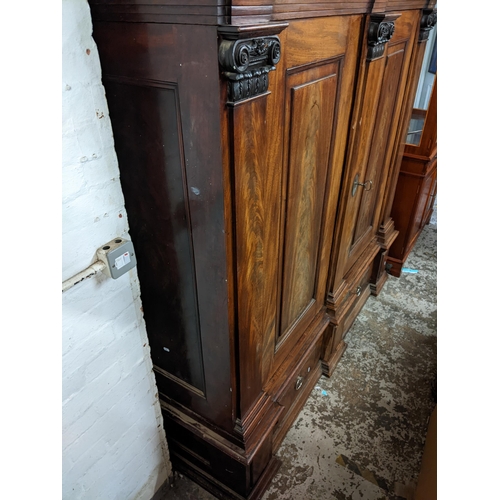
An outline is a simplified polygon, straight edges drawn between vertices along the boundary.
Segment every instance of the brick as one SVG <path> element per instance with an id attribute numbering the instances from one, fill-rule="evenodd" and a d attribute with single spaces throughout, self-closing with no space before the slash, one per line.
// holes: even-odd
<path id="1" fill-rule="evenodd" d="M 144 484 L 145 476 L 148 472 L 147 467 L 143 466 L 131 471 L 124 476 L 124 482 L 119 486 L 122 491 L 130 491 L 134 500 L 150 500 L 155 491 L 151 492 L 151 488 L 155 489 L 153 485 L 161 485 L 167 478 L 167 470 L 159 468 L 153 472 L 154 473 L 149 482 L 150 486 L 149 494 L 142 485 Z M 159 460 L 162 455 L 162 449 L 159 445 L 154 448 L 152 456 L 154 456 L 156 460 Z M 125 470 L 128 472 L 128 468 Z"/>
<path id="2" fill-rule="evenodd" d="M 118 184 L 110 182 L 97 186 L 95 186 L 84 195 L 64 204 L 63 207 L 63 216 L 62 220 L 63 226 L 63 230 L 65 233 L 73 230 L 81 226 L 82 217 L 90 225 L 102 211 L 102 207 L 110 206 L 118 208 L 122 210 L 124 203 L 122 191 L 114 189 Z M 97 246 L 106 243 L 106 241 L 101 241 Z M 106 213 L 110 213 L 106 209 Z"/>
<path id="3" fill-rule="evenodd" d="M 122 489 L 126 491 L 131 491 L 134 500 L 150 500 L 154 494 L 156 485 L 161 485 L 168 479 L 168 472 L 165 466 L 161 465 L 152 472 L 146 485 L 139 489 L 138 489 L 143 480 L 141 475 L 140 481 L 134 476 L 126 480 L 125 484 L 123 484 Z"/>
<path id="4" fill-rule="evenodd" d="M 78 475 L 82 475 L 97 462 L 96 457 L 102 458 L 106 455 L 120 455 L 119 461 L 126 463 L 130 460 L 136 461 L 135 455 L 131 456 L 124 454 L 127 447 L 143 433 L 147 436 L 153 436 L 160 443 L 161 439 L 156 430 L 151 427 L 151 422 L 155 422 L 152 407 L 154 399 L 152 394 L 145 393 L 142 399 L 133 400 L 126 395 L 120 402 L 113 406 L 89 430 L 84 433 L 65 450 L 73 456 L 78 456 L 77 462 L 71 464 L 64 475 L 72 474 L 76 470 Z M 150 409 L 146 410 L 142 415 L 138 415 L 136 411 L 137 406 L 147 408 L 149 404 Z M 88 443 L 94 443 L 90 448 Z"/>
<path id="5" fill-rule="evenodd" d="M 97 416 L 107 411 L 99 405 L 99 401 L 103 401 L 104 396 L 109 396 L 104 401 L 106 407 L 112 405 L 118 400 L 117 391 L 112 390 L 122 378 L 121 365 L 117 362 L 109 367 L 98 377 L 88 384 L 78 393 L 77 397 L 71 398 L 64 402 L 62 409 L 63 423 L 63 431 L 71 428 L 74 423 L 82 418 L 87 411 L 96 412 Z"/>
<path id="6" fill-rule="evenodd" d="M 133 301 L 112 297 L 108 300 L 99 303 L 87 313 L 80 316 L 80 321 L 75 323 L 70 330 L 65 330 L 63 334 L 63 369 L 68 376 L 80 365 L 78 361 L 83 355 L 88 363 L 105 348 L 123 335 L 124 330 L 129 330 L 132 326 L 136 327 L 138 320 Z M 112 315 L 106 312 L 113 304 L 115 306 Z M 140 341 L 138 332 L 136 336 Z M 87 333 L 91 331 L 91 336 Z"/>
<path id="7" fill-rule="evenodd" d="M 142 364 L 130 368 L 128 376 L 123 378 L 119 386 L 111 387 L 111 389 L 102 394 L 101 398 L 95 400 L 88 410 L 72 421 L 63 421 L 63 446 L 68 448 L 71 453 L 71 446 L 73 442 L 83 437 L 87 431 L 97 425 L 101 425 L 102 420 L 106 414 L 110 412 L 112 408 L 123 403 L 126 404 L 135 411 L 139 408 L 145 408 L 149 409 L 154 400 L 154 393 L 155 387 L 151 387 L 146 373 L 146 367 Z M 103 426 L 99 431 L 99 427 L 93 430 L 93 440 L 98 441 L 107 431 L 107 427 Z M 138 394 L 135 389 L 140 385 L 144 394 Z M 80 457 L 82 453 L 80 449 L 75 455 Z"/>
<path id="8" fill-rule="evenodd" d="M 116 495 L 124 499 L 131 492 L 123 492 L 116 486 L 135 470 L 146 464 L 154 462 L 158 465 L 162 460 L 161 454 L 154 455 L 153 452 L 159 443 L 156 434 L 156 443 L 151 437 L 151 430 L 145 426 L 129 429 L 123 440 L 126 446 L 122 447 L 115 446 L 108 449 L 106 453 L 85 471 L 81 471 L 82 475 L 75 484 L 84 484 L 88 489 L 87 498 L 108 498 Z M 97 449 L 96 456 L 101 449 Z"/>

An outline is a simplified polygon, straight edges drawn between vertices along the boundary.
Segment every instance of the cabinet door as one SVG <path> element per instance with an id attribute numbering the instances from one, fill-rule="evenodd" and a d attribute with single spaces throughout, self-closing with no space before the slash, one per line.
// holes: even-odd
<path id="1" fill-rule="evenodd" d="M 237 277 L 235 285 L 242 417 L 249 412 L 275 371 L 285 360 L 310 323 L 322 313 L 324 306 L 327 273 L 353 93 L 356 60 L 361 28 L 361 16 L 338 17 L 294 21 L 280 34 L 282 59 L 269 76 L 269 93 L 237 103 L 229 112 L 232 158 L 228 160 L 228 171 L 233 183 L 234 228 L 233 255 Z"/>
<path id="2" fill-rule="evenodd" d="M 368 243 L 373 237 L 378 228 L 374 223 L 376 203 L 382 191 L 382 185 L 385 180 L 383 176 L 386 172 L 386 157 L 390 158 L 393 144 L 390 143 L 391 133 L 396 127 L 399 115 L 398 98 L 404 87 L 403 73 L 405 57 L 409 53 L 407 40 L 403 40 L 396 43 L 388 44 L 380 91 L 380 97 L 377 110 L 375 126 L 368 161 L 365 169 L 361 173 L 359 182 L 366 186 L 359 186 L 354 195 L 354 203 L 357 212 L 349 252 L 348 269 L 352 266 Z M 354 192 L 355 186 L 350 191 Z"/>
<path id="3" fill-rule="evenodd" d="M 319 20 L 298 21 L 291 24 L 286 35 L 285 74 L 285 112 L 283 132 L 284 144 L 280 227 L 280 246 L 278 276 L 277 325 L 275 335 L 273 369 L 281 365 L 307 327 L 324 309 L 328 266 L 343 160 L 348 124 L 348 112 L 352 98 L 352 84 L 355 70 L 353 57 L 359 38 L 360 18 L 339 18 Z"/>
<path id="4" fill-rule="evenodd" d="M 382 57 L 366 62 L 360 74 L 357 91 L 357 102 L 354 117 L 352 141 L 350 147 L 348 173 L 343 189 L 343 207 L 342 221 L 339 228 L 341 241 L 338 247 L 338 254 L 332 293 L 340 285 L 346 274 L 357 262 L 370 244 L 375 245 L 375 238 L 384 190 L 386 185 L 389 165 L 394 147 L 400 115 L 413 44 L 417 29 L 419 16 L 417 11 L 403 12 L 394 22 L 395 28 L 394 34 L 387 44 Z"/>

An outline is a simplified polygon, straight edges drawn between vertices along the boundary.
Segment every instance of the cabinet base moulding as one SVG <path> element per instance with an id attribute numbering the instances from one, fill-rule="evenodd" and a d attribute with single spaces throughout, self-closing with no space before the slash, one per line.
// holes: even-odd
<path id="1" fill-rule="evenodd" d="M 271 459 L 249 496 L 245 497 L 237 494 L 233 491 L 228 489 L 224 484 L 218 481 L 204 471 L 180 457 L 173 455 L 171 459 L 174 469 L 192 480 L 219 499 L 224 500 L 257 500 L 261 499 L 272 480 L 278 471 L 282 464 L 281 460 L 275 457 Z"/>
<path id="2" fill-rule="evenodd" d="M 342 339 L 336 349 L 332 355 L 328 360 L 322 360 L 322 373 L 327 377 L 331 377 L 346 349 L 348 345 Z"/>
<path id="3" fill-rule="evenodd" d="M 375 297 L 379 295 L 385 284 L 388 279 L 388 275 L 387 271 L 384 270 L 384 271 L 380 276 L 376 283 L 370 283 L 370 285 L 371 295 L 375 296 Z M 385 263 L 385 259 L 383 262 Z"/>

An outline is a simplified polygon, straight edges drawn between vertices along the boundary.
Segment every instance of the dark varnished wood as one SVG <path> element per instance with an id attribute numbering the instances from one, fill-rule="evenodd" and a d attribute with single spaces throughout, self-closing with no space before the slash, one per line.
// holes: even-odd
<path id="1" fill-rule="evenodd" d="M 302 0 L 234 0 L 231 4 L 230 16 L 233 24 L 244 24 L 257 22 L 269 22 L 296 19 L 369 13 L 382 13 L 415 9 L 433 8 L 436 2 L 432 0 L 329 0 L 318 2 L 306 2 Z"/>
<path id="2" fill-rule="evenodd" d="M 313 2 L 309 3 L 302 0 L 298 1 L 271 2 L 266 0 L 262 2 L 256 1 L 244 1 L 233 1 L 231 9 L 231 18 L 233 23 L 238 24 L 244 24 L 250 21 L 272 22 L 286 20 L 345 15 L 359 14 L 369 10 L 370 1 L 366 0 L 351 2 L 343 0 L 333 0 L 325 2 Z"/>
<path id="3" fill-rule="evenodd" d="M 197 277 L 191 236 L 192 228 L 190 207 L 179 110 L 177 86 L 143 81 L 139 84 L 107 78 L 106 85 L 110 112 L 115 121 L 133 123 L 134 127 L 122 128 L 116 127 L 115 138 L 120 147 L 118 153 L 121 163 L 121 180 L 131 224 L 131 235 L 137 240 L 136 249 L 138 259 L 149 264 L 140 268 L 140 279 L 145 284 L 141 299 L 146 303 L 145 315 L 148 327 L 153 363 L 160 373 L 174 380 L 201 397 L 205 397 L 205 385 L 199 311 L 196 286 Z M 122 102 L 138 102 L 140 106 L 123 106 Z M 156 109 L 163 109 L 164 113 L 157 113 Z M 169 325 L 167 332 L 164 325 Z"/>
<path id="4" fill-rule="evenodd" d="M 287 432 L 321 374 L 320 357 L 324 333 L 328 325 L 328 320 L 324 314 L 316 317 L 290 351 L 289 358 L 291 362 L 282 364 L 274 374 L 266 386 L 266 390 L 273 395 L 273 399 L 283 411 L 280 415 L 273 436 L 273 451 L 276 451 Z"/>
<path id="5" fill-rule="evenodd" d="M 372 140 L 374 147 L 371 148 L 365 173 L 364 178 L 372 181 L 375 188 L 368 191 L 364 189 L 360 190 L 360 196 L 361 200 L 353 236 L 351 254 L 347 264 L 350 268 L 356 257 L 355 246 L 363 247 L 367 244 L 362 239 L 372 237 L 375 222 L 375 204 L 377 200 L 377 195 L 384 182 L 384 158 L 387 153 L 390 137 L 390 129 L 393 124 L 394 116 L 398 114 L 395 109 L 406 46 L 406 41 L 388 46 L 384 75 L 382 82 L 379 104 L 377 111 L 377 121 Z"/>
<path id="6" fill-rule="evenodd" d="M 138 22 L 149 22 L 170 24 L 205 25 L 246 25 L 295 19 L 358 14 L 373 12 L 378 13 L 414 9 L 433 8 L 436 2 L 428 0 L 372 0 L 328 0 L 319 2 L 306 2 L 302 0 L 234 0 L 230 2 L 219 0 L 188 0 L 184 2 L 177 0 L 93 0 L 90 2 L 94 20 L 105 21 Z"/>
<path id="7" fill-rule="evenodd" d="M 432 206 L 436 193 L 436 185 L 437 161 L 435 157 L 433 161 L 417 160 L 426 170 L 425 175 L 412 175 L 405 171 L 406 162 L 412 160 L 405 156 L 399 176 L 392 212 L 395 223 L 399 229 L 399 234 L 389 251 L 387 262 L 390 274 L 399 278 L 403 266 L 424 227 L 429 221 L 432 211 Z"/>
<path id="8" fill-rule="evenodd" d="M 322 221 L 328 170 L 330 163 L 330 152 L 336 106 L 336 97 L 339 75 L 339 60 L 288 75 L 286 87 L 289 98 L 289 114 L 286 119 L 285 139 L 288 173 L 286 196 L 283 253 L 283 283 L 282 287 L 280 327 L 278 333 L 279 338 L 285 337 L 294 324 L 311 309 L 313 315 L 317 312 L 316 299 L 319 291 L 322 296 L 325 292 L 316 290 L 316 281 L 319 247 L 321 240 Z M 323 301 L 318 303 L 322 307 Z"/>
<path id="9" fill-rule="evenodd" d="M 234 187 L 233 205 L 235 210 L 233 251 L 236 260 L 238 311 L 239 376 L 242 388 L 240 417 L 243 421 L 263 396 L 262 389 L 275 370 L 283 363 L 303 330 L 323 308 L 328 258 L 331 246 L 331 235 L 341 174 L 341 169 L 352 88 L 357 42 L 352 45 L 346 58 L 345 51 L 350 31 L 359 30 L 359 19 L 324 19 L 309 27 L 307 38 L 303 36 L 308 23 L 299 21 L 291 24 L 282 35 L 283 58 L 270 80 L 270 94 L 243 102 L 226 111 L 234 135 L 230 140 L 232 170 L 228 166 Z M 332 32 L 338 33 L 334 44 L 326 45 L 321 41 Z M 284 129 L 284 149 L 276 148 L 279 144 L 276 132 Z M 313 141 L 317 133 L 321 139 L 314 150 L 314 143 L 307 142 L 307 130 Z M 317 116 L 309 115 L 309 107 L 324 108 Z M 283 98 L 287 104 L 284 116 L 277 110 Z M 339 115 L 336 111 L 338 102 L 347 104 Z M 294 126 L 298 122 L 307 124 L 302 131 Z M 308 298 L 302 297 L 304 283 Z M 275 287 L 279 283 L 287 283 L 286 287 Z M 305 265 L 309 266 L 305 273 L 300 271 Z M 343 125 L 336 129 L 339 119 Z M 284 169 L 275 167 L 283 163 Z M 328 237 L 321 234 L 326 229 Z"/>
<path id="10" fill-rule="evenodd" d="M 361 256 L 359 265 L 354 266 L 346 273 L 344 281 L 335 294 L 329 293 L 327 303 L 330 327 L 324 338 L 322 360 L 323 373 L 330 377 L 336 364 L 340 358 L 339 347 L 357 315 L 370 295 L 369 279 L 372 271 L 373 261 L 379 250 L 378 245 L 373 241 L 365 250 Z"/>
<path id="11" fill-rule="evenodd" d="M 229 22 L 230 9 L 225 0 L 188 0 L 181 2 L 177 0 L 92 0 L 90 3 L 92 11 L 92 16 L 95 21 L 111 21 L 148 23 L 149 22 L 170 24 L 205 25 L 216 25 Z"/>
<path id="12" fill-rule="evenodd" d="M 243 421 L 262 393 L 263 382 L 267 376 L 269 362 L 268 358 L 274 352 L 275 318 L 276 312 L 273 306 L 276 302 L 277 290 L 272 278 L 277 275 L 278 235 L 272 224 L 279 212 L 279 192 L 281 188 L 281 170 L 268 166 L 281 164 L 283 153 L 275 136 L 282 127 L 280 108 L 283 92 L 281 81 L 283 74 L 278 69 L 270 78 L 270 94 L 244 101 L 230 109 L 228 116 L 231 124 L 229 134 L 232 154 L 231 167 L 233 179 L 234 227 L 234 249 L 236 272 L 236 287 L 238 323 L 239 374 L 241 386 L 239 416 Z"/>
<path id="13" fill-rule="evenodd" d="M 331 377 L 338 364 L 344 353 L 347 348 L 347 344 L 343 339 L 337 343 L 335 348 L 332 347 L 332 352 L 324 356 L 324 359 L 321 364 L 322 368 L 322 373 L 327 377 Z M 333 331 L 325 335 L 328 339 L 332 339 L 332 346 L 335 335 Z M 325 353 L 328 348 L 328 345 L 324 349 Z M 329 327 L 333 330 L 333 325 Z"/>
<path id="14" fill-rule="evenodd" d="M 383 13 L 393 11 L 415 10 L 418 9 L 432 8 L 436 5 L 436 0 L 374 0 L 372 12 L 377 13 Z"/>
<path id="15" fill-rule="evenodd" d="M 220 168 L 220 129 L 215 125 L 219 120 L 219 103 L 202 98 L 206 92 L 218 93 L 217 34 L 215 28 L 199 26 L 190 27 L 156 24 L 98 23 L 94 23 L 94 36 L 99 48 L 112 125 L 132 237 L 139 253 L 138 273 L 141 282 L 146 326 L 155 348 L 154 360 L 158 362 L 156 374 L 160 393 L 165 392 L 229 433 L 233 427 L 231 409 L 230 350 L 229 346 L 222 174 Z M 164 310 L 171 302 L 162 302 L 161 298 L 170 295 L 172 284 L 176 283 L 175 273 L 187 273 L 184 279 L 191 284 L 191 298 L 179 303 L 179 307 L 196 297 L 197 308 L 178 312 L 173 348 L 165 345 L 169 332 Z M 177 347 L 184 350 L 186 368 L 196 366 L 204 372 L 204 381 L 193 383 L 178 366 L 166 363 L 169 354 L 175 357 Z M 201 63 L 191 63 L 189 41 L 194 36 L 200 41 Z M 175 237 L 187 229 L 189 236 L 177 236 L 185 241 L 186 251 L 180 252 Z M 189 297 L 189 290 L 181 285 L 170 297 Z M 178 187 L 168 187 L 169 177 L 177 180 Z M 122 53 L 128 55 L 124 60 L 115 56 Z M 177 194 L 173 199 L 169 192 L 173 188 Z M 176 253 L 177 261 L 167 258 Z M 205 78 L 198 78 L 201 70 Z"/>

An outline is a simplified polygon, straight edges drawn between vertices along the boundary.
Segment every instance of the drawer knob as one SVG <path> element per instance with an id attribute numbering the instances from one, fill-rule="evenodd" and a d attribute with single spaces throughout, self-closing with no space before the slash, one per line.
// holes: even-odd
<path id="1" fill-rule="evenodd" d="M 358 286 L 356 289 L 356 295 L 359 296 L 361 295 L 361 290 L 362 290 L 361 286 Z"/>
<path id="2" fill-rule="evenodd" d="M 297 379 L 295 386 L 295 389 L 298 390 L 302 387 L 304 378 L 300 376 Z"/>

